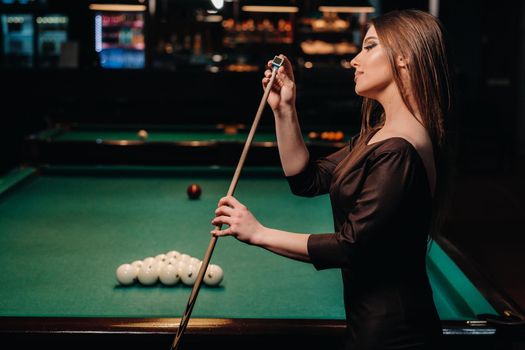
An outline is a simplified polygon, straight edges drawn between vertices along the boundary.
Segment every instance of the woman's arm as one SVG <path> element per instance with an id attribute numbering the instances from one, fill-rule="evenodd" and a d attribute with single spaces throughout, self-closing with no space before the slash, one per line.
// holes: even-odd
<path id="1" fill-rule="evenodd" d="M 310 262 L 307 245 L 309 234 L 294 233 L 273 229 L 267 228 L 260 224 L 250 211 L 234 197 L 224 197 L 219 202 L 218 208 L 215 213 L 216 217 L 212 220 L 212 224 L 217 226 L 224 225 L 228 225 L 229 227 L 220 231 L 215 229 L 210 232 L 216 236 L 222 236 L 231 235 L 243 242 L 261 247 L 283 256 L 305 262 Z"/>
<path id="2" fill-rule="evenodd" d="M 295 233 L 274 229 L 264 227 L 264 231 L 260 234 L 258 239 L 253 244 L 261 247 L 280 255 L 286 257 L 305 262 L 310 262 L 310 259 L 307 248 L 307 244 L 310 234 L 299 233 Z"/>
<path id="3" fill-rule="evenodd" d="M 281 162 L 285 175 L 290 176 L 297 174 L 305 168 L 309 159 L 309 154 L 303 139 L 295 106 L 296 90 L 293 73 L 292 66 L 289 60 L 284 55 L 279 55 L 284 61 L 283 65 L 279 68 L 270 93 L 268 99 L 268 103 L 272 109 L 275 119 L 277 141 Z M 266 88 L 272 74 L 272 66 L 271 61 L 268 61 L 268 69 L 264 72 L 265 76 L 262 80 L 263 88 Z"/>
<path id="4" fill-rule="evenodd" d="M 297 174 L 304 170 L 309 160 L 309 153 L 303 139 L 302 134 L 298 120 L 297 113 L 294 106 L 292 110 L 287 111 L 280 114 L 275 114 L 275 120 L 277 141 L 280 158 L 284 173 L 287 176 L 292 176 Z"/>

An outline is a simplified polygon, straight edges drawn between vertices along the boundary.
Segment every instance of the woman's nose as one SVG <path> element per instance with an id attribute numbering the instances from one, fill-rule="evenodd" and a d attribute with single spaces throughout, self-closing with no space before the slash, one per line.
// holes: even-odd
<path id="1" fill-rule="evenodd" d="M 359 66 L 358 57 L 360 55 L 355 56 L 353 59 L 352 59 L 350 63 L 352 64 L 350 65 L 354 68 L 357 68 Z"/>

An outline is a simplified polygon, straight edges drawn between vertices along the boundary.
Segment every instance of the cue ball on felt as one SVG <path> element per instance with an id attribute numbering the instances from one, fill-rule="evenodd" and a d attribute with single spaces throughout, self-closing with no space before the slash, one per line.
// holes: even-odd
<path id="1" fill-rule="evenodd" d="M 203 280 L 206 285 L 211 286 L 215 286 L 219 285 L 222 280 L 224 276 L 224 272 L 220 266 L 214 264 L 210 264 L 207 269 Z"/>
<path id="2" fill-rule="evenodd" d="M 135 279 L 137 276 L 137 269 L 136 267 L 131 265 L 132 264 L 123 264 L 118 267 L 116 271 L 116 275 L 118 282 L 122 285 L 129 285 L 133 284 Z"/>
<path id="3" fill-rule="evenodd" d="M 195 184 L 192 184 L 188 186 L 187 191 L 188 197 L 191 199 L 197 199 L 200 197 L 201 193 L 201 188 L 199 185 Z"/>
<path id="4" fill-rule="evenodd" d="M 148 137 L 148 132 L 146 130 L 142 129 L 138 131 L 137 136 L 142 140 L 146 140 Z"/>

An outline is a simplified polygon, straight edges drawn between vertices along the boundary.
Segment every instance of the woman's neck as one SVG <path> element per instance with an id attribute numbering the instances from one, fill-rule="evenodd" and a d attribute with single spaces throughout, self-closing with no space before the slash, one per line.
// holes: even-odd
<path id="1" fill-rule="evenodd" d="M 400 93 L 394 83 L 385 93 L 376 100 L 382 105 L 385 115 L 385 121 L 383 128 L 395 130 L 396 129 L 403 128 L 404 125 L 412 125 L 415 121 L 421 124 L 422 120 L 416 108 L 414 109 L 414 113 L 412 113 L 404 102 Z M 416 105 L 410 95 L 409 98 L 409 102 L 414 106 Z"/>

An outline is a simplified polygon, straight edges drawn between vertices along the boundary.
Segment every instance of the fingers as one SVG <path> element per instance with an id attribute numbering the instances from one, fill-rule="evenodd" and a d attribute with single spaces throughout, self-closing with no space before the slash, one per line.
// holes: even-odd
<path id="1" fill-rule="evenodd" d="M 279 93 L 283 86 L 293 86 L 293 73 L 291 64 L 289 60 L 284 55 L 280 54 L 278 57 L 282 58 L 284 62 L 282 66 L 278 70 L 274 82 L 272 86 L 272 91 Z M 268 69 L 264 71 L 264 77 L 262 80 L 262 85 L 265 90 L 267 86 L 273 73 L 273 67 L 272 60 L 267 61 L 267 67 Z"/>
<path id="2" fill-rule="evenodd" d="M 211 221 L 212 225 L 216 225 L 216 228 L 210 232 L 215 236 L 234 235 L 233 229 L 231 228 L 232 224 L 236 223 L 235 211 L 240 209 L 242 211 L 247 209 L 242 203 L 232 196 L 227 196 L 219 199 L 218 207 L 215 211 L 216 217 Z M 223 231 L 218 228 L 223 225 L 228 225 L 229 227 Z"/>
<path id="3" fill-rule="evenodd" d="M 281 67 L 277 71 L 275 82 L 281 87 L 284 85 L 289 85 L 293 84 L 294 80 L 293 69 L 291 63 L 287 57 L 281 54 L 277 57 L 283 58 L 283 63 Z M 264 73 L 265 78 L 271 78 L 273 67 L 271 59 L 267 64 L 268 69 Z M 269 80 L 263 79 L 263 88 L 268 84 Z"/>
<path id="4" fill-rule="evenodd" d="M 267 69 L 264 73 L 264 78 L 262 80 L 263 86 L 265 89 L 270 80 L 272 75 L 272 71 L 268 70 Z"/>
<path id="5" fill-rule="evenodd" d="M 229 228 L 228 228 L 224 230 L 216 230 L 216 229 L 211 231 L 211 234 L 217 237 L 227 236 L 228 235 L 232 235 L 232 230 Z"/>
<path id="6" fill-rule="evenodd" d="M 227 196 L 225 197 L 224 197 L 219 200 L 218 207 L 224 206 L 228 206 L 232 208 L 240 208 L 244 207 L 237 199 L 232 196 Z"/>
<path id="7" fill-rule="evenodd" d="M 221 198 L 220 199 L 218 203 L 217 207 L 226 206 L 231 206 L 230 203 L 230 198 L 233 198 L 230 196 L 226 196 Z"/>
<path id="8" fill-rule="evenodd" d="M 213 224 L 211 225 L 217 226 L 226 225 L 231 226 L 232 218 L 229 216 L 222 215 L 214 218 L 211 223 Z"/>
<path id="9" fill-rule="evenodd" d="M 273 83 L 272 88 L 271 90 L 277 93 L 279 93 L 284 84 L 286 78 L 286 82 L 290 79 L 285 77 L 283 80 L 283 75 L 278 73 L 277 74 Z M 272 71 L 268 70 L 267 69 L 264 73 L 265 77 L 262 80 L 263 89 L 267 89 L 266 88 L 271 79 L 272 73 Z"/>
<path id="10" fill-rule="evenodd" d="M 220 206 L 215 210 L 215 214 L 216 216 L 220 216 L 224 215 L 226 216 L 230 216 L 234 213 L 233 212 L 234 209 L 228 206 Z"/>
<path id="11" fill-rule="evenodd" d="M 234 209 L 224 206 L 220 206 L 215 212 L 217 216 L 211 221 L 212 225 L 216 226 L 210 233 L 217 237 L 231 235 L 235 235 L 231 226 L 234 220 L 231 216 Z M 223 224 L 229 226 L 228 228 L 221 230 Z"/>
<path id="12" fill-rule="evenodd" d="M 283 76 L 285 81 L 288 82 L 293 82 L 294 80 L 293 68 L 290 60 L 285 56 L 281 54 L 282 55 L 278 55 L 284 60 L 283 65 L 279 68 L 278 73 L 282 76 Z"/>
<path id="13" fill-rule="evenodd" d="M 276 78 L 280 83 L 281 84 L 289 84 L 293 82 L 293 75 L 289 75 L 291 74 L 286 70 L 284 66 L 281 66 L 278 70 Z"/>
<path id="14" fill-rule="evenodd" d="M 271 90 L 277 93 L 279 93 L 282 86 L 282 82 L 281 82 L 276 79 L 275 79 L 273 84 Z M 269 78 L 264 78 L 263 77 L 262 82 L 263 89 L 267 89 L 266 88 L 270 80 Z"/>

